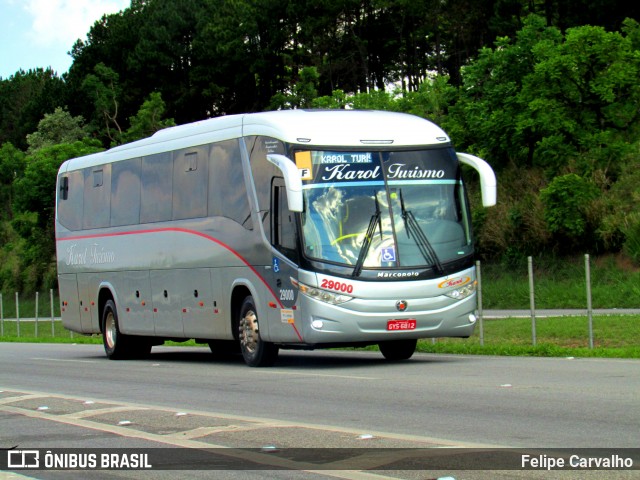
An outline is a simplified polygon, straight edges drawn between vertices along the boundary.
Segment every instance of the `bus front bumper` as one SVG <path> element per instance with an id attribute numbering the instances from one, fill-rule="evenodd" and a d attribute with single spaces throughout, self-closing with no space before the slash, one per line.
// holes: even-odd
<path id="1" fill-rule="evenodd" d="M 377 300 L 381 307 L 376 313 L 369 311 L 359 311 L 357 303 L 351 304 L 331 305 L 300 295 L 301 312 L 307 312 L 307 316 L 302 319 L 302 335 L 304 343 L 318 345 L 325 343 L 330 344 L 387 341 L 397 339 L 411 339 L 443 337 L 468 337 L 473 334 L 476 322 L 476 295 L 474 294 L 460 301 L 444 302 L 440 299 L 434 302 L 433 308 L 427 308 L 430 302 L 424 302 L 417 308 L 411 308 L 411 301 L 408 308 L 402 312 L 396 310 L 395 301 Z"/>

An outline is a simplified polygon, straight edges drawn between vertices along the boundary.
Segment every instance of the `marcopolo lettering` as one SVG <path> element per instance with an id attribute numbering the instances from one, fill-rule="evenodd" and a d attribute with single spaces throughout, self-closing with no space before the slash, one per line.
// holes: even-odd
<path id="1" fill-rule="evenodd" d="M 408 272 L 378 272 L 377 277 L 380 278 L 414 278 L 419 276 L 419 272 L 415 271 L 412 271 Z"/>

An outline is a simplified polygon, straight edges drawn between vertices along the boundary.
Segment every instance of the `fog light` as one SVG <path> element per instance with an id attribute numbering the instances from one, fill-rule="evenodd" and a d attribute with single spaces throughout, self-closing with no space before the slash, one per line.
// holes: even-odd
<path id="1" fill-rule="evenodd" d="M 477 317 L 473 314 L 470 314 L 468 319 L 471 324 L 473 324 L 477 321 Z"/>
<path id="2" fill-rule="evenodd" d="M 323 327 L 323 321 L 319 320 L 314 320 L 313 322 L 312 320 L 311 326 L 315 329 L 322 329 Z"/>

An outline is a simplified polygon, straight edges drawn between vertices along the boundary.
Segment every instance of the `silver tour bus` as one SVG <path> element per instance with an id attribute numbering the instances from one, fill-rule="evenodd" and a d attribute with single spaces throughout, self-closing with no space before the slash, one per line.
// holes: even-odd
<path id="1" fill-rule="evenodd" d="M 58 172 L 56 210 L 56 248 L 62 320 L 67 329 L 86 334 L 102 334 L 108 359 L 141 358 L 166 340 L 207 342 L 214 354 L 226 355 L 241 352 L 248 366 L 273 365 L 280 349 L 306 349 L 377 344 L 386 360 L 403 360 L 413 356 L 418 338 L 471 336 L 476 322 L 476 281 L 470 212 L 460 168 L 462 162 L 478 170 L 484 206 L 496 204 L 496 179 L 491 167 L 478 157 L 454 152 L 449 137 L 438 127 L 424 119 L 405 114 L 367 111 L 314 111 L 297 110 L 226 116 L 162 130 L 148 138 L 63 163 Z"/>

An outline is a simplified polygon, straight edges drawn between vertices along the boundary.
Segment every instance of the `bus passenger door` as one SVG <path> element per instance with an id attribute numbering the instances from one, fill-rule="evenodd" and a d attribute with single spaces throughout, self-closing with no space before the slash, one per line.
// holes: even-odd
<path id="1" fill-rule="evenodd" d="M 288 208 L 285 184 L 283 178 L 274 178 L 272 184 L 271 207 L 272 214 L 271 225 L 271 243 L 276 251 L 272 254 L 271 277 L 270 284 L 279 301 L 278 308 L 272 309 L 273 313 L 269 323 L 269 335 L 272 341 L 286 341 L 297 342 L 301 341 L 299 333 L 302 329 L 295 325 L 293 306 L 295 305 L 298 291 L 293 285 L 291 279 L 297 280 L 297 265 L 298 261 L 295 216 Z"/>

